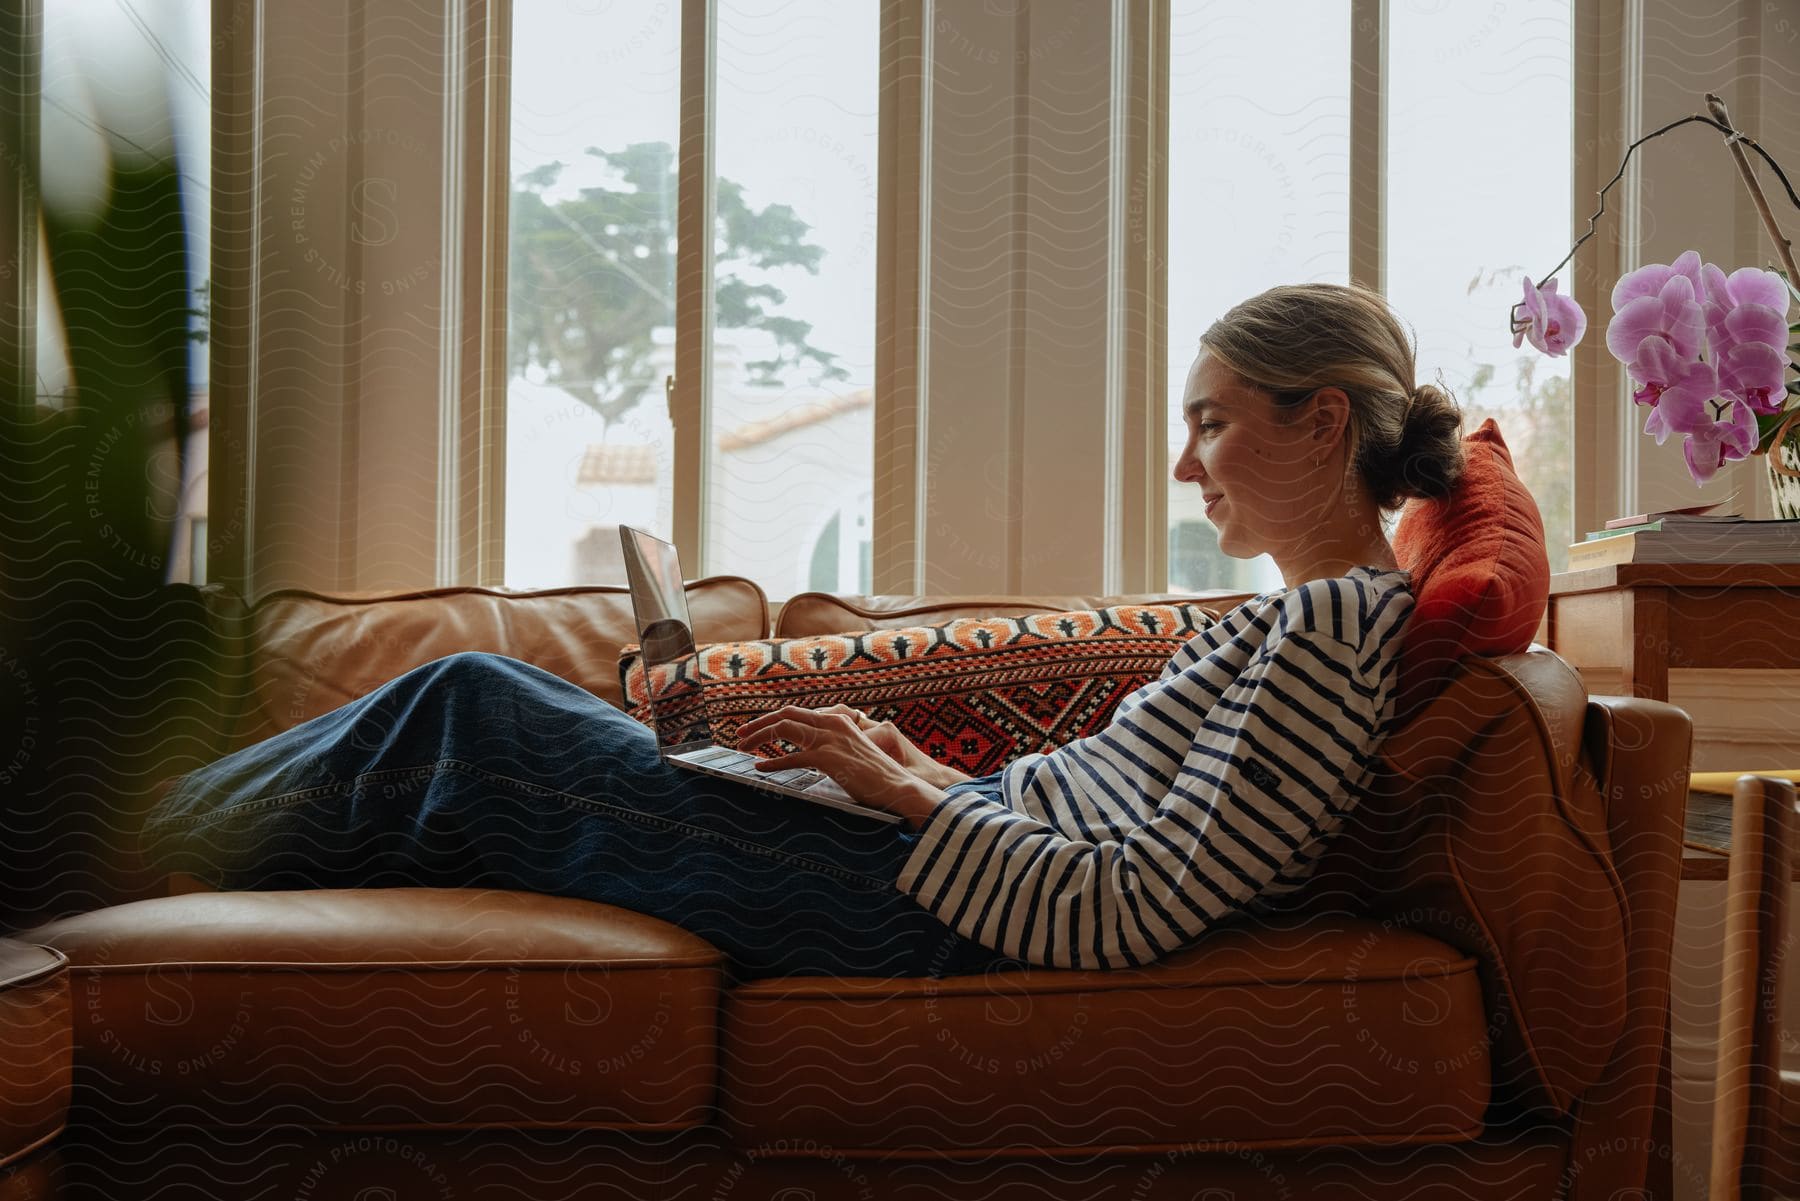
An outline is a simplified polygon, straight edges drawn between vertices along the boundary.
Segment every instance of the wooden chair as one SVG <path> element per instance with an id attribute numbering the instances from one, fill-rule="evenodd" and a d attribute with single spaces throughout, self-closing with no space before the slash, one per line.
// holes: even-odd
<path id="1" fill-rule="evenodd" d="M 1715 1201 L 1766 1201 L 1800 1191 L 1800 1075 L 1780 1071 L 1782 1040 L 1780 1013 L 1782 969 L 1787 949 L 1788 900 L 1798 827 L 1795 786 L 1784 780 L 1744 774 L 1736 781 L 1727 891 L 1727 907 L 1709 1196 Z"/>

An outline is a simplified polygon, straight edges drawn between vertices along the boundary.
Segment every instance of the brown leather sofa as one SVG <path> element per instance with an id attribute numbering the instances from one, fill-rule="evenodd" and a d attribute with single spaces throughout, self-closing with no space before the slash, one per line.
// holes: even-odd
<path id="1" fill-rule="evenodd" d="M 62 1164 L 55 1143 L 66 1125 L 71 1095 L 73 1029 L 66 958 L 52 949 L 0 938 L 0 1201 L 20 1201 L 57 1195 Z"/>
<path id="2" fill-rule="evenodd" d="M 458 889 L 179 894 L 118 904 L 18 935 L 66 954 L 74 1034 L 73 1119 L 59 1141 L 65 1196 L 336 1198 L 1185 1198 L 1605 1198 L 1669 1194 L 1668 970 L 1691 728 L 1685 713 L 1656 701 L 1586 696 L 1575 673 L 1546 649 L 1466 662 L 1441 697 L 1390 740 L 1371 796 L 1296 901 L 1142 969 L 1098 973 L 1041 969 L 939 979 L 777 978 L 725 989 L 716 949 L 677 927 L 628 911 L 570 899 Z M 410 667 L 460 650 L 493 650 L 539 664 L 618 704 L 617 651 L 633 634 L 621 589 L 577 588 L 525 594 L 463 588 L 372 596 L 277 592 L 247 610 L 205 589 L 237 651 L 217 693 L 231 726 L 218 751 L 260 738 L 338 706 Z M 812 594 L 784 605 L 777 634 L 798 634 L 1092 605 L 1098 597 L 835 598 Z M 689 585 L 702 641 L 769 636 L 765 595 L 750 581 L 721 577 Z"/>

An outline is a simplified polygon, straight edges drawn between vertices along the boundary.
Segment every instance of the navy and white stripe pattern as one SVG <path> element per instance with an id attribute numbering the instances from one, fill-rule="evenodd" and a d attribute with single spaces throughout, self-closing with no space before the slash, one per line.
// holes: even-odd
<path id="1" fill-rule="evenodd" d="M 1218 921 L 1300 886 L 1360 795 L 1390 721 L 1401 632 L 1414 604 L 1406 573 L 1358 566 L 1342 576 L 1247 600 L 1179 649 L 1161 675 L 1121 701 L 1108 728 L 1049 753 L 1023 756 L 1000 773 L 997 792 L 957 784 L 910 839 L 915 844 L 897 880 L 898 887 L 966 938 L 1040 966 L 1106 968 L 1146 964 L 1195 940 Z"/>

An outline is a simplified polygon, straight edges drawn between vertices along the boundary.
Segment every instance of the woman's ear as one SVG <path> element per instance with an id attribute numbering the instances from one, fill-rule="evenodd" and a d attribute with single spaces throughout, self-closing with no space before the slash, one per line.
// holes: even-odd
<path id="1" fill-rule="evenodd" d="M 1313 395 L 1313 410 L 1310 416 L 1309 436 L 1315 444 L 1314 456 L 1321 459 L 1329 456 L 1343 439 L 1347 430 L 1350 402 L 1347 394 L 1341 387 L 1329 386 L 1317 390 Z"/>

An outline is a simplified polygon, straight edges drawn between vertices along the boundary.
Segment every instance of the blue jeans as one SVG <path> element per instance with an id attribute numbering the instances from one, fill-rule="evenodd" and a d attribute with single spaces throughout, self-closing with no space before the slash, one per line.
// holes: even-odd
<path id="1" fill-rule="evenodd" d="M 506 656 L 468 651 L 410 670 L 354 701 L 212 763 L 179 779 L 145 824 L 145 851 L 161 866 L 231 889 L 433 886 L 525 890 L 594 900 L 662 918 L 706 939 L 727 955 L 734 980 L 794 974 L 881 976 L 957 975 L 1023 965 L 962 938 L 897 889 L 894 882 L 913 845 L 905 827 L 670 767 L 660 761 L 653 732 L 603 700 L 550 672 Z"/>

